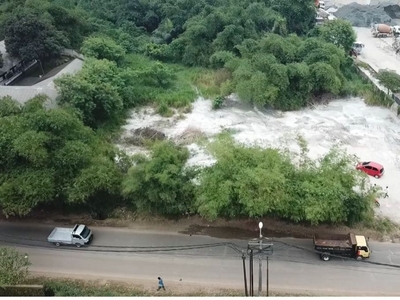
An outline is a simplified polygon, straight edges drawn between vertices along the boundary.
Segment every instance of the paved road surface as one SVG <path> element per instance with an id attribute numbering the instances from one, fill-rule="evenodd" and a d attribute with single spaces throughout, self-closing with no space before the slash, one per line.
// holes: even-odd
<path id="1" fill-rule="evenodd" d="M 391 46 L 394 41 L 392 37 L 382 38 L 376 38 L 372 37 L 370 28 L 353 27 L 357 34 L 357 40 L 364 43 L 365 47 L 358 58 L 363 61 L 369 64 L 374 70 L 378 71 L 381 69 L 388 69 L 397 71 L 400 75 L 400 56 L 395 54 L 395 53 Z"/>
<path id="2" fill-rule="evenodd" d="M 243 284 L 242 262 L 239 254 L 231 244 L 240 249 L 246 247 L 247 240 L 226 240 L 203 236 L 193 236 L 171 233 L 141 232 L 130 229 L 102 228 L 93 228 L 95 238 L 89 247 L 79 249 L 67 246 L 58 248 L 45 241 L 53 227 L 49 225 L 21 224 L 0 222 L 0 245 L 15 245 L 18 249 L 27 253 L 32 263 L 31 271 L 52 275 L 73 276 L 130 281 L 142 281 L 155 282 L 155 277 L 162 276 L 166 282 L 182 284 L 190 283 L 223 288 L 242 288 Z M 273 290 L 321 292 L 331 294 L 400 295 L 398 284 L 400 269 L 354 261 L 334 259 L 328 262 L 322 262 L 312 250 L 312 240 L 274 239 L 274 254 L 270 262 L 270 285 Z M 400 265 L 400 244 L 370 243 L 373 253 L 370 261 Z M 180 250 L 176 248 L 191 245 L 227 243 L 215 247 L 211 245 L 202 249 Z M 149 252 L 141 247 L 169 247 L 173 249 L 162 252 Z M 257 277 L 254 282 L 258 283 Z"/>

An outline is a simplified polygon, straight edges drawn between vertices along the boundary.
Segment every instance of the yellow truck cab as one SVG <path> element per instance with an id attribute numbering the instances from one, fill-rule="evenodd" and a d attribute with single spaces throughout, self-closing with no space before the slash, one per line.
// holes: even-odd
<path id="1" fill-rule="evenodd" d="M 367 258 L 371 257 L 370 256 L 371 251 L 370 250 L 366 239 L 365 236 L 359 235 L 355 235 L 356 242 L 357 246 L 357 257 Z"/>

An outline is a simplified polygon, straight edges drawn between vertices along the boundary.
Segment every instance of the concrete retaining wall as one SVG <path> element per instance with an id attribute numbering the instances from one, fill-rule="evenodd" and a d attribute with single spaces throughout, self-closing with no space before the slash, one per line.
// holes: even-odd
<path id="1" fill-rule="evenodd" d="M 393 103 L 390 107 L 390 110 L 394 113 L 400 118 L 399 111 L 400 113 L 400 94 L 396 94 L 381 85 L 378 80 L 374 77 L 374 73 L 378 72 L 378 70 L 374 70 L 371 66 L 368 65 L 370 69 L 370 70 L 358 66 L 357 68 L 359 72 L 359 73 L 363 78 L 371 83 L 376 87 L 376 91 L 380 93 L 382 97 L 388 97 L 392 99 Z"/>
<path id="2" fill-rule="evenodd" d="M 81 59 L 79 60 L 84 60 L 84 56 L 81 54 L 76 52 L 75 50 L 71 49 L 64 49 L 62 53 L 64 55 L 71 57 Z"/>

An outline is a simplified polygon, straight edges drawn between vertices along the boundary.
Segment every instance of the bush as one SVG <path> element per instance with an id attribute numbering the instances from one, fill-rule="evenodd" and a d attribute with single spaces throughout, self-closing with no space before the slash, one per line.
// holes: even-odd
<path id="1" fill-rule="evenodd" d="M 220 109 L 224 103 L 225 99 L 223 96 L 218 96 L 213 100 L 212 104 L 212 108 L 215 109 Z"/>
<path id="2" fill-rule="evenodd" d="M 27 297 L 32 296 L 36 297 L 51 296 L 49 295 L 45 291 L 44 287 L 41 285 L 15 285 L 11 286 L 0 286 L 0 296 L 6 296 Z"/>
<path id="3" fill-rule="evenodd" d="M 186 163 L 189 157 L 189 151 L 183 147 L 175 146 L 172 142 L 166 141 L 154 143 L 151 153 L 151 158 L 141 155 L 134 156 L 134 165 L 128 172 L 128 174 L 123 183 L 123 193 L 130 199 L 140 212 L 153 213 L 174 216 L 180 215 L 193 210 L 194 188 L 192 181 L 196 173 L 195 170 L 186 167 Z"/>
<path id="4" fill-rule="evenodd" d="M 15 285 L 24 281 L 28 275 L 28 268 L 30 264 L 29 260 L 26 254 L 22 254 L 13 248 L 7 247 L 0 247 L 0 285 Z"/>
<path id="5" fill-rule="evenodd" d="M 365 177 L 354 170 L 354 161 L 350 156 L 336 148 L 317 161 L 312 161 L 306 157 L 307 153 L 303 144 L 303 152 L 299 158 L 300 163 L 297 167 L 292 161 L 292 157 L 275 149 L 248 148 L 233 142 L 231 138 L 224 137 L 210 146 L 217 160 L 216 164 L 204 170 L 200 177 L 200 184 L 197 189 L 197 202 L 198 212 L 203 216 L 209 219 L 215 219 L 219 217 L 235 218 L 240 217 L 254 217 L 273 216 L 297 222 L 306 222 L 314 225 L 322 223 L 352 223 L 361 221 L 365 214 L 371 213 L 371 203 L 372 192 L 365 187 Z M 359 194 L 353 190 L 354 186 L 363 186 Z"/>

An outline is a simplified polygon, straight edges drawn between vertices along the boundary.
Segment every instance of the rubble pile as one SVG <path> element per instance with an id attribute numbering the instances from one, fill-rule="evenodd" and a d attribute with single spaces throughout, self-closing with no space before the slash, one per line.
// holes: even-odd
<path id="1" fill-rule="evenodd" d="M 385 9 L 388 5 L 383 4 L 375 5 L 363 5 L 356 3 L 351 3 L 341 7 L 333 14 L 338 18 L 346 20 L 350 22 L 353 26 L 358 27 L 370 27 L 372 23 L 381 23 L 389 25 L 397 25 L 396 20 L 387 13 L 387 11 L 391 12 L 392 10 Z M 391 7 L 398 7 L 398 5 L 391 5 Z"/>

